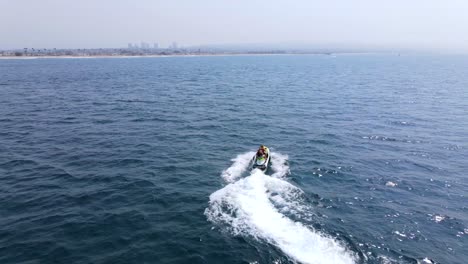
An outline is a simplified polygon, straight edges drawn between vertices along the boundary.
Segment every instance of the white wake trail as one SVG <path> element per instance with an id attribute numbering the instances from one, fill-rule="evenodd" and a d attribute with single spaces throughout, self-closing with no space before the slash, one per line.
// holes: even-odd
<path id="1" fill-rule="evenodd" d="M 235 162 L 229 167 L 229 168 L 223 171 L 221 175 L 224 180 L 229 183 L 233 182 L 239 178 L 248 168 L 255 154 L 255 152 L 246 152 L 248 153 L 240 154 L 235 158 L 231 160 Z"/>
<path id="2" fill-rule="evenodd" d="M 271 168 L 274 173 L 270 176 L 277 178 L 282 178 L 288 175 L 290 171 L 289 166 L 287 162 L 289 156 L 274 152 L 271 157 Z"/>
<path id="3" fill-rule="evenodd" d="M 355 255 L 333 238 L 321 233 L 306 225 L 291 219 L 286 215 L 293 215 L 300 219 L 311 210 L 308 206 L 301 206 L 301 196 L 304 192 L 283 179 L 290 172 L 287 163 L 287 156 L 279 153 L 272 153 L 272 165 L 273 175 L 269 176 L 258 170 L 253 170 L 249 176 L 241 178 L 242 174 L 247 170 L 254 153 L 250 152 L 238 156 L 231 167 L 224 171 L 222 177 L 230 184 L 210 195 L 209 207 L 205 211 L 206 216 L 211 222 L 224 226 L 235 235 L 240 235 L 252 237 L 260 241 L 265 241 L 277 247 L 290 257 L 302 263 L 327 264 L 350 264 L 355 263 Z"/>

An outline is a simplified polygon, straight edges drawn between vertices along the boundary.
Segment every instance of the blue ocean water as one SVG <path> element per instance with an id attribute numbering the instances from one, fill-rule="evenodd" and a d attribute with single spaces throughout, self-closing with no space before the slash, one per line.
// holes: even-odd
<path id="1" fill-rule="evenodd" d="M 315 55 L 178 57 L 145 58 L 0 60 L 0 263 L 431 263 L 468 263 L 468 245 L 468 58 L 462 56 L 382 55 L 374 54 L 346 55 L 335 56 Z M 248 161 L 261 143 L 272 149 L 272 166 L 265 174 L 250 170 Z"/>

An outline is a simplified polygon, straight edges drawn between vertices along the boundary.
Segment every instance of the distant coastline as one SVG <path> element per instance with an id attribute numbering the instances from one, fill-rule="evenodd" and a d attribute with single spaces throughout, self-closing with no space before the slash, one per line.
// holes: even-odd
<path id="1" fill-rule="evenodd" d="M 29 56 L 0 55 L 0 59 L 18 59 L 22 60 L 33 59 L 90 59 L 113 58 L 152 58 L 175 57 L 189 57 L 212 56 L 255 56 L 264 55 L 264 56 L 281 55 L 334 55 L 334 53 L 273 53 L 257 52 L 259 53 L 249 52 L 243 53 L 217 53 L 195 54 L 165 54 L 161 55 L 157 54 L 137 55 L 41 55 L 37 56 L 33 55 Z"/>
<path id="2" fill-rule="evenodd" d="M 181 57 L 204 56 L 237 56 L 260 55 L 295 55 L 302 54 L 325 55 L 352 53 L 368 53 L 362 50 L 352 49 L 321 48 L 313 49 L 300 48 L 296 49 L 284 49 L 261 47 L 197 47 L 179 48 L 175 47 L 163 48 L 150 48 L 131 47 L 127 48 L 89 48 L 85 49 L 49 48 L 29 48 L 4 50 L 0 50 L 0 59 L 34 59 L 45 58 L 49 59 L 54 58 L 129 58 L 156 57 Z"/>

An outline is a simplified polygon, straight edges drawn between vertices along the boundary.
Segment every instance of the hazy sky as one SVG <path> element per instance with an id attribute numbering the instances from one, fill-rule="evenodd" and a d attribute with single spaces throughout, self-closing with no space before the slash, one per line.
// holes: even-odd
<path id="1" fill-rule="evenodd" d="M 32 47 L 39 48 L 81 48 L 104 47 L 126 47 L 128 43 L 157 42 L 163 47 L 176 40 L 180 45 L 265 43 L 272 44 L 305 44 L 318 47 L 337 46 L 343 47 L 406 48 L 438 49 L 448 51 L 468 51 L 468 0 L 292 0 L 288 1 L 276 0 L 170 0 L 164 1 L 154 0 L 0 0 L 0 49 Z"/>

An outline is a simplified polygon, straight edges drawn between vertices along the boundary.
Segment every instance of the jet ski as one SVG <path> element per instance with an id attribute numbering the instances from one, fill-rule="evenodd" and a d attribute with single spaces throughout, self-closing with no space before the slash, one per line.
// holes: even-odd
<path id="1" fill-rule="evenodd" d="M 267 170 L 270 162 L 270 152 L 268 148 L 266 147 L 264 147 L 264 149 L 265 155 L 259 155 L 258 151 L 255 156 L 253 158 L 253 164 L 252 168 L 255 169 L 259 169 L 264 172 Z"/>

